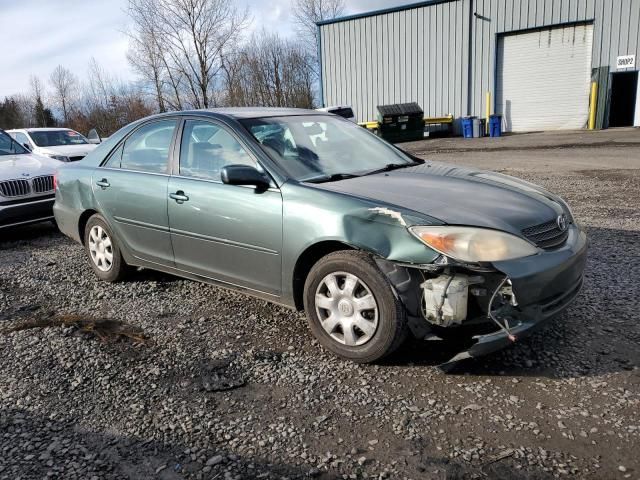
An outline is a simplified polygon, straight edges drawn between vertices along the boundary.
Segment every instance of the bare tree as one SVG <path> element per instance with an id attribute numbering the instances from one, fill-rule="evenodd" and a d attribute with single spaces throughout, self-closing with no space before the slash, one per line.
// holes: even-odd
<path id="1" fill-rule="evenodd" d="M 313 74 L 309 68 L 309 61 L 307 51 L 300 43 L 282 39 L 276 34 L 271 34 L 264 31 L 258 34 L 254 34 L 242 50 L 224 65 L 225 75 L 225 104 L 233 106 L 256 106 L 313 108 Z"/>
<path id="2" fill-rule="evenodd" d="M 97 61 L 96 59 L 92 57 L 88 66 L 87 91 L 85 96 L 88 101 L 107 109 L 110 101 L 110 99 L 114 93 L 113 80 Z"/>
<path id="3" fill-rule="evenodd" d="M 216 82 L 221 75 L 225 56 L 237 46 L 242 32 L 249 23 L 248 10 L 241 11 L 227 0 L 130 0 L 129 13 L 133 20 L 134 28 L 130 35 L 134 52 L 134 61 L 144 67 L 137 70 L 156 88 L 156 93 L 163 90 L 162 78 L 169 78 L 173 96 L 180 108 L 187 104 L 196 108 L 208 108 L 216 103 Z M 143 44 L 148 48 L 142 49 Z"/>
<path id="4" fill-rule="evenodd" d="M 36 127 L 38 123 L 35 117 L 35 100 L 31 95 L 23 93 L 14 95 L 12 97 L 15 101 L 20 114 L 19 116 L 22 122 L 21 126 L 17 124 L 14 128 Z"/>
<path id="5" fill-rule="evenodd" d="M 91 128 L 96 128 L 102 135 L 108 135 L 131 122 L 151 114 L 153 110 L 146 100 L 146 96 L 135 83 L 126 83 L 108 73 L 93 57 L 88 65 L 88 75 L 81 104 L 82 108 L 70 123 L 85 132 Z"/>
<path id="6" fill-rule="evenodd" d="M 334 18 L 341 15 L 344 10 L 344 0 L 293 0 L 293 16 L 299 35 L 303 37 L 307 44 L 310 52 L 316 52 L 318 41 L 318 28 L 316 23 L 323 20 Z"/>
<path id="7" fill-rule="evenodd" d="M 32 74 L 29 78 L 29 83 L 32 95 L 34 99 L 38 98 L 42 99 L 44 92 L 44 86 L 42 82 L 38 76 Z"/>
<path id="8" fill-rule="evenodd" d="M 161 31 L 158 25 L 158 17 L 155 12 L 157 0 L 130 0 L 128 12 L 134 26 L 126 32 L 129 37 L 129 50 L 127 57 L 130 64 L 140 76 L 143 84 L 151 88 L 160 112 L 166 111 L 167 107 L 179 110 L 182 109 L 179 78 L 172 72 L 167 62 L 167 55 L 163 52 Z"/>
<path id="9" fill-rule="evenodd" d="M 166 112 L 165 91 L 165 80 L 163 56 L 155 39 L 153 33 L 146 32 L 142 32 L 137 36 L 131 38 L 129 50 L 127 54 L 128 61 L 135 71 L 143 78 L 143 82 L 151 87 L 160 112 Z"/>
<path id="10" fill-rule="evenodd" d="M 58 105 L 62 110 L 63 118 L 65 125 L 69 123 L 69 110 L 70 112 L 73 96 L 75 95 L 78 84 L 77 77 L 68 69 L 59 64 L 51 74 L 50 81 Z"/>
<path id="11" fill-rule="evenodd" d="M 35 75 L 30 75 L 30 84 L 34 107 L 33 114 L 36 126 L 39 127 L 49 127 L 55 125 L 55 119 L 50 109 L 45 106 L 44 96 L 45 94 L 44 86 L 40 78 Z"/>

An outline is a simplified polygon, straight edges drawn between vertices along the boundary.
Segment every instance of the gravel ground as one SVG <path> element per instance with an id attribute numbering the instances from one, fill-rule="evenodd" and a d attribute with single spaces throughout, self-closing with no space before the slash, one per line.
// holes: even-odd
<path id="1" fill-rule="evenodd" d="M 592 240 L 585 288 L 573 306 L 533 337 L 492 356 L 463 363 L 449 375 L 435 367 L 450 354 L 431 343 L 413 342 L 382 365 L 358 366 L 329 356 L 310 338 L 303 315 L 228 291 L 147 271 L 138 272 L 129 282 L 113 285 L 98 282 L 85 262 L 82 249 L 44 224 L 0 234 L 0 329 L 32 322 L 29 329 L 0 335 L 0 479 L 235 479 L 354 478 L 431 479 L 485 478 L 540 479 L 563 477 L 603 479 L 640 478 L 640 318 L 637 292 L 640 275 L 640 165 L 629 165 L 629 158 L 640 159 L 640 147 L 631 144 L 539 149 L 464 152 L 449 140 L 444 150 L 438 142 L 418 142 L 408 147 L 426 157 L 504 171 L 540 184 L 566 197 Z M 571 160 L 570 167 L 554 168 L 564 157 Z"/>

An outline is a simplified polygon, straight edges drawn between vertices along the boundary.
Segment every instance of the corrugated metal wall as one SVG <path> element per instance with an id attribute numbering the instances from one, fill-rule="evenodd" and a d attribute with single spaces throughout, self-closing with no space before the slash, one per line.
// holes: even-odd
<path id="1" fill-rule="evenodd" d="M 580 22 L 594 22 L 594 30 L 592 67 L 599 84 L 598 124 L 602 125 L 605 117 L 609 72 L 615 70 L 616 56 L 634 54 L 640 62 L 640 0 L 437 0 L 430 5 L 410 6 L 404 10 L 321 25 L 322 90 L 325 105 L 351 104 L 359 121 L 375 119 L 377 105 L 417 100 L 429 117 L 451 113 L 458 117 L 469 114 L 485 116 L 485 92 L 495 90 L 497 37 L 502 33 Z M 471 47 L 468 39 L 471 25 Z"/>
<path id="2" fill-rule="evenodd" d="M 467 100 L 467 71 L 464 66 L 468 61 L 468 8 L 464 8 L 468 0 L 437 3 L 427 8 L 412 8 L 387 14 L 329 24 L 321 27 L 322 84 L 325 105 L 352 104 L 358 121 L 373 120 L 377 117 L 376 105 L 417 101 L 425 111 L 425 115 L 437 116 L 466 110 Z"/>

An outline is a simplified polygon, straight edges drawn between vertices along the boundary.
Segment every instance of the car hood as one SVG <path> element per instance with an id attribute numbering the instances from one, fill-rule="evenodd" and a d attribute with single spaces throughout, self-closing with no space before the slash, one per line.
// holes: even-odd
<path id="1" fill-rule="evenodd" d="M 0 181 L 4 180 L 13 179 L 28 178 L 43 175 L 50 175 L 54 174 L 57 168 L 63 164 L 63 162 L 34 154 L 22 154 L 18 155 L 4 155 L 0 156 Z"/>
<path id="2" fill-rule="evenodd" d="M 357 196 L 384 203 L 386 208 L 396 208 L 415 212 L 433 217 L 451 225 L 464 225 L 491 228 L 519 234 L 522 229 L 552 220 L 565 211 L 558 197 L 535 185 L 509 176 L 487 171 L 482 171 L 432 162 L 380 174 L 369 175 L 333 182 L 313 185 L 323 189 Z"/>
<path id="3" fill-rule="evenodd" d="M 92 144 L 82 144 L 80 145 L 64 145 L 56 146 L 38 147 L 37 152 L 43 154 L 51 154 L 69 156 L 84 156 L 94 149 L 95 149 L 96 145 Z"/>

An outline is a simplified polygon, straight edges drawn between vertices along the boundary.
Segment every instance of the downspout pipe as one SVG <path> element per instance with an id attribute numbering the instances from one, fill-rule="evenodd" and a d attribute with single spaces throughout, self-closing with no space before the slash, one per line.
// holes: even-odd
<path id="1" fill-rule="evenodd" d="M 317 55 L 319 71 L 318 73 L 319 87 L 319 93 L 320 107 L 325 107 L 324 93 L 323 88 L 323 74 L 322 55 L 322 51 L 321 44 L 322 46 L 321 29 L 321 25 L 316 22 L 317 34 L 317 46 L 316 44 L 317 51 Z"/>
<path id="2" fill-rule="evenodd" d="M 474 0 L 469 0 L 468 32 L 468 57 L 467 100 L 467 115 L 473 115 L 472 108 L 473 102 L 472 95 L 473 89 L 472 85 L 473 79 L 473 38 L 474 16 Z"/>

